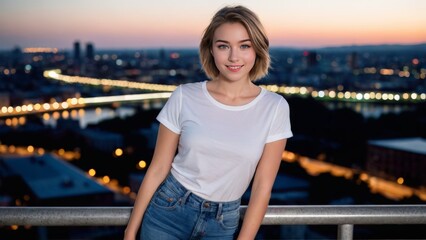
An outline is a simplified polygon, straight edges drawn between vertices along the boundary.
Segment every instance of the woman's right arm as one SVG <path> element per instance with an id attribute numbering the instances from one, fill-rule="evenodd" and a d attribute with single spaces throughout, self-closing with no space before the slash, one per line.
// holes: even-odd
<path id="1" fill-rule="evenodd" d="M 140 186 L 129 221 L 126 228 L 124 236 L 124 240 L 135 240 L 137 232 L 141 224 L 144 213 L 153 195 L 158 187 L 167 176 L 171 168 L 171 166 L 177 147 L 179 139 L 179 135 L 171 131 L 162 124 L 160 124 L 157 140 L 152 160 L 150 165 Z"/>

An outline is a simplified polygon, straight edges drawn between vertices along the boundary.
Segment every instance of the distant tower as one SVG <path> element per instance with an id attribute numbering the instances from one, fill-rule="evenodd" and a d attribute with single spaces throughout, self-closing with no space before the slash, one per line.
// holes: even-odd
<path id="1" fill-rule="evenodd" d="M 349 69 L 353 71 L 354 70 L 358 68 L 358 56 L 357 52 L 351 52 L 351 53 L 348 58 L 348 65 Z"/>
<path id="2" fill-rule="evenodd" d="M 20 47 L 16 46 L 12 51 L 12 60 L 14 65 L 17 65 L 22 63 L 23 56 L 22 51 Z"/>
<path id="3" fill-rule="evenodd" d="M 317 65 L 318 63 L 318 56 L 317 52 L 313 51 L 310 51 L 308 54 L 307 59 L 308 65 L 309 67 L 313 67 Z"/>
<path id="4" fill-rule="evenodd" d="M 93 60 L 94 58 L 94 46 L 93 44 L 89 42 L 88 44 L 87 42 L 86 49 L 86 59 L 89 60 Z"/>
<path id="5" fill-rule="evenodd" d="M 166 58 L 166 53 L 164 49 L 163 48 L 159 50 L 159 55 L 160 61 L 164 61 Z"/>
<path id="6" fill-rule="evenodd" d="M 162 67 L 166 67 L 168 66 L 168 62 L 166 58 L 166 53 L 165 48 L 164 50 L 163 48 L 159 50 L 159 58 L 160 62 L 159 66 Z"/>
<path id="7" fill-rule="evenodd" d="M 75 41 L 74 44 L 74 59 L 77 63 L 78 61 L 79 63 L 81 56 L 80 42 L 79 41 Z"/>
<path id="8" fill-rule="evenodd" d="M 316 67 L 318 64 L 318 55 L 316 51 L 305 51 L 303 52 L 305 67 L 308 68 Z"/>

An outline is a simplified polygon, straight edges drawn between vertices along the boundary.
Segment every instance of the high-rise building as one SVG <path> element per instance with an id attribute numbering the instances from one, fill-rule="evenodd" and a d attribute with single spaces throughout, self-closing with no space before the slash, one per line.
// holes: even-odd
<path id="1" fill-rule="evenodd" d="M 308 65 L 309 67 L 313 67 L 317 65 L 318 63 L 318 55 L 316 51 L 310 51 L 308 54 L 307 59 Z"/>
<path id="2" fill-rule="evenodd" d="M 318 55 L 316 51 L 304 51 L 303 54 L 304 57 L 303 60 L 305 68 L 313 68 L 317 66 L 318 64 L 319 55 Z"/>
<path id="3" fill-rule="evenodd" d="M 23 57 L 22 51 L 20 47 L 15 47 L 12 51 L 12 60 L 14 65 L 18 65 L 22 63 Z"/>
<path id="4" fill-rule="evenodd" d="M 93 44 L 89 42 L 89 43 L 86 44 L 86 59 L 89 60 L 93 60 L 94 58 L 94 46 Z"/>
<path id="5" fill-rule="evenodd" d="M 74 44 L 74 60 L 78 62 L 79 60 L 80 62 L 81 54 L 80 43 L 79 41 L 75 41 Z"/>
<path id="6" fill-rule="evenodd" d="M 348 66 L 350 70 L 354 70 L 358 68 L 358 56 L 357 52 L 351 52 L 349 56 L 348 57 Z"/>

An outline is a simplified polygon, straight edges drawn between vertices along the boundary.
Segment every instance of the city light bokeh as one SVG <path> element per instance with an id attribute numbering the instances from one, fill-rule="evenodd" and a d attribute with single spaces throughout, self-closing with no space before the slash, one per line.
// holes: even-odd
<path id="1" fill-rule="evenodd" d="M 63 2 L 44 0 L 34 2 L 5 0 L 0 2 L 0 204 L 11 207 L 16 206 L 60 205 L 71 206 L 131 206 L 136 198 L 139 185 L 151 163 L 159 127 L 156 117 L 178 85 L 208 80 L 199 61 L 198 41 L 212 14 L 223 5 L 239 3 L 221 0 L 212 2 L 176 1 L 151 2 L 130 0 L 112 3 L 98 0 Z M 255 82 L 258 86 L 284 97 L 289 103 L 293 137 L 288 140 L 271 196 L 270 205 L 291 205 L 424 204 L 426 200 L 426 178 L 424 174 L 426 151 L 425 105 L 426 101 L 426 34 L 424 30 L 426 1 L 418 0 L 337 1 L 275 0 L 264 2 L 249 0 L 241 3 L 258 13 L 270 37 L 272 66 L 267 76 Z M 288 232 L 332 239 L 333 234 L 305 226 L 293 231 L 282 225 L 280 231 L 261 231 L 262 238 L 278 238 Z M 45 230 L 36 232 L 34 226 L 0 226 L 0 235 L 8 237 L 16 233 L 17 239 L 33 239 Z M 106 231 L 93 228 L 93 232 L 81 230 L 86 235 L 122 237 L 122 229 Z M 368 238 L 380 232 L 362 227 L 362 238 Z M 62 229 L 53 234 L 65 234 L 61 239 L 71 238 L 72 230 Z M 246 205 L 251 191 L 249 187 L 241 201 Z"/>

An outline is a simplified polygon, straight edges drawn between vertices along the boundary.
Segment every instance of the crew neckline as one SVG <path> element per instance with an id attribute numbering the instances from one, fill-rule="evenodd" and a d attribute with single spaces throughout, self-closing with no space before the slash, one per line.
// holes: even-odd
<path id="1" fill-rule="evenodd" d="M 216 106 L 223 109 L 227 110 L 236 111 L 244 110 L 249 108 L 253 106 L 262 98 L 266 91 L 264 88 L 260 87 L 261 91 L 260 92 L 254 99 L 247 103 L 242 105 L 227 105 L 216 100 L 209 92 L 207 88 L 207 80 L 203 82 L 202 83 L 202 88 L 203 92 L 209 100 L 212 103 Z"/>

